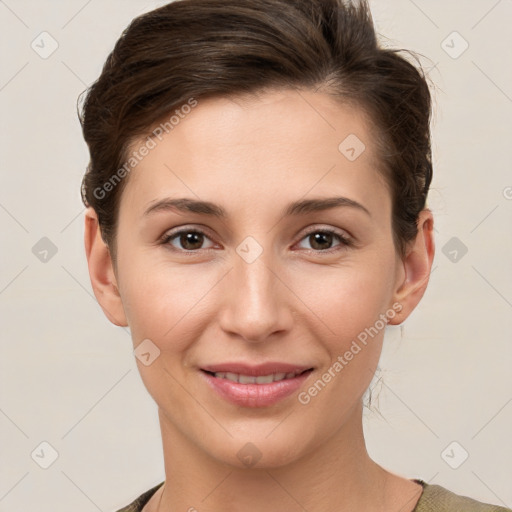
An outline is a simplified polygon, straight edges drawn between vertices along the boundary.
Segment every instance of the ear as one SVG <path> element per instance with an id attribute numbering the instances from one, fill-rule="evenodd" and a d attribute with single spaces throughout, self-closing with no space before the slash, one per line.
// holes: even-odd
<path id="1" fill-rule="evenodd" d="M 420 301 L 423 296 L 428 284 L 435 251 L 434 233 L 433 228 L 434 222 L 432 212 L 428 209 L 424 209 L 419 215 L 418 224 L 418 232 L 416 237 L 409 245 L 406 256 L 401 262 L 401 266 L 403 266 L 403 272 L 400 272 L 401 276 L 394 294 L 394 301 L 403 307 L 393 318 L 390 318 L 388 323 L 392 325 L 397 325 L 403 322 L 411 313 Z"/>
<path id="2" fill-rule="evenodd" d="M 92 207 L 87 207 L 85 215 L 85 233 L 84 240 L 90 278 L 93 290 L 96 298 L 108 319 L 114 324 L 120 326 L 126 326 L 128 325 L 118 288 L 113 265 L 109 248 L 102 239 L 96 212 Z"/>

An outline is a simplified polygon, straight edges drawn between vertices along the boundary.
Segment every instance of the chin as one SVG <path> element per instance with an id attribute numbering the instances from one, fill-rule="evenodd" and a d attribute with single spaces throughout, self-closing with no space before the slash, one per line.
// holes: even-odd
<path id="1" fill-rule="evenodd" d="M 239 469 L 275 469 L 287 466 L 297 461 L 307 453 L 307 447 L 302 442 L 295 438 L 290 434 L 289 430 L 280 435 L 273 433 L 266 437 L 270 431 L 266 429 L 255 432 L 253 436 L 249 435 L 237 436 L 231 439 L 222 448 L 224 449 L 210 454 L 215 458 L 227 465 Z"/>

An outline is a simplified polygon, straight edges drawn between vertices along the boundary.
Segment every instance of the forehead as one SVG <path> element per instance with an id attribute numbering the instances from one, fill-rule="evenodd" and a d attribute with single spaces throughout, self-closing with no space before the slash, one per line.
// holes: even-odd
<path id="1" fill-rule="evenodd" d="M 363 112 L 354 107 L 340 104 L 328 95 L 311 91 L 280 90 L 251 95 L 198 99 L 197 104 L 188 114 L 180 116 L 177 123 L 159 138 L 151 138 L 156 144 L 132 171 L 121 202 L 133 204 L 154 200 L 156 195 L 175 190 L 178 195 L 196 196 L 217 201 L 254 200 L 254 194 L 297 199 L 297 195 L 328 193 L 334 187 L 341 187 L 356 200 L 374 202 L 381 196 L 381 209 L 388 207 L 387 189 L 377 169 L 378 162 L 371 127 Z M 131 151 L 136 151 L 148 140 L 144 137 L 131 147 Z"/>

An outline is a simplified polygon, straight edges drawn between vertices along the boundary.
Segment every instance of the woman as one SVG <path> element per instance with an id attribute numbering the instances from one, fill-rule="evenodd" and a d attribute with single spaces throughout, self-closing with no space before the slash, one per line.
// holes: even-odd
<path id="1" fill-rule="evenodd" d="M 86 217 L 85 245 L 93 290 L 107 317 L 116 325 L 130 327 L 138 366 L 145 386 L 158 406 L 164 453 L 166 480 L 146 492 L 122 511 L 310 511 L 345 510 L 423 512 L 430 510 L 507 510 L 456 495 L 441 487 L 396 475 L 375 463 L 367 454 L 362 427 L 362 400 L 378 364 L 386 325 L 403 323 L 425 293 L 434 256 L 433 215 L 425 206 L 432 175 L 429 125 L 431 101 L 424 75 L 395 51 L 378 48 L 368 4 L 346 5 L 340 0 L 178 0 L 135 19 L 121 37 L 84 102 L 81 119 L 91 158 L 83 184 Z"/>

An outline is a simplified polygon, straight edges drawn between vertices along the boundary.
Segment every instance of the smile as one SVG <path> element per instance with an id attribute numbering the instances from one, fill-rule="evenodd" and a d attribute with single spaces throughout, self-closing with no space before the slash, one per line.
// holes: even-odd
<path id="1" fill-rule="evenodd" d="M 260 375 L 248 375 L 243 373 L 225 372 L 220 371 L 216 372 L 204 370 L 200 372 L 209 388 L 213 390 L 219 397 L 237 406 L 254 408 L 261 407 L 268 407 L 274 405 L 296 393 L 301 389 L 305 382 L 313 372 L 312 368 L 300 371 L 267 373 Z"/>
<path id="2" fill-rule="evenodd" d="M 242 384 L 267 384 L 280 381 L 287 379 L 291 379 L 304 372 L 276 373 L 259 376 L 253 376 L 247 375 L 228 372 L 208 372 L 218 378 L 225 379 Z"/>

